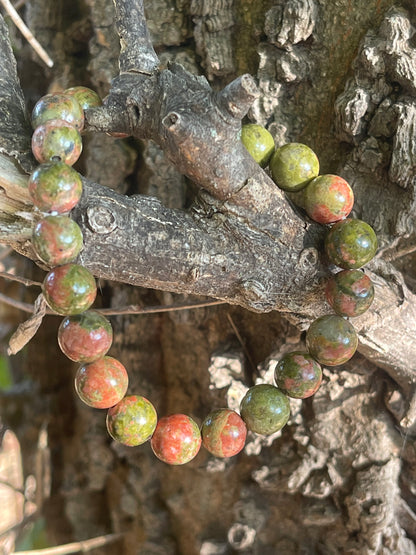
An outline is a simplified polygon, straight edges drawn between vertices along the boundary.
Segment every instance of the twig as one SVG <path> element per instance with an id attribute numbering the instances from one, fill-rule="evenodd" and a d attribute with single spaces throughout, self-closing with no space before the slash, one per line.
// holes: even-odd
<path id="1" fill-rule="evenodd" d="M 9 0 L 0 0 L 1 3 L 13 22 L 23 35 L 42 60 L 48 67 L 52 67 L 54 63 L 47 53 L 40 44 L 29 29 L 25 24 Z"/>
<path id="2" fill-rule="evenodd" d="M 254 374 L 256 373 L 256 367 L 252 359 L 243 339 L 236 326 L 230 314 L 228 313 L 227 312 L 227 317 L 234 332 L 237 338 L 240 343 Z"/>
<path id="3" fill-rule="evenodd" d="M 66 544 L 49 548 L 15 552 L 18 555 L 64 555 L 81 552 L 87 552 L 97 548 L 114 542 L 122 538 L 122 534 L 110 534 L 83 541 Z"/>
<path id="4" fill-rule="evenodd" d="M 98 312 L 104 315 L 109 316 L 132 314 L 146 314 L 167 312 L 191 309 L 226 304 L 225 301 L 214 300 L 197 303 L 190 303 L 182 304 L 161 306 L 163 305 L 145 307 L 137 305 L 131 305 L 117 309 L 94 309 Z M 34 313 L 34 305 L 15 300 L 1 293 L 0 294 L 0 301 L 8 305 L 28 313 Z M 62 316 L 47 308 L 46 315 Z"/>
<path id="5" fill-rule="evenodd" d="M 14 5 L 15 10 L 18 10 L 26 4 L 27 0 L 18 0 Z"/>
<path id="6" fill-rule="evenodd" d="M 18 282 L 26 286 L 36 286 L 41 287 L 43 283 L 35 281 L 29 279 L 5 272 L 0 272 L 0 278 L 4 278 L 13 281 Z"/>

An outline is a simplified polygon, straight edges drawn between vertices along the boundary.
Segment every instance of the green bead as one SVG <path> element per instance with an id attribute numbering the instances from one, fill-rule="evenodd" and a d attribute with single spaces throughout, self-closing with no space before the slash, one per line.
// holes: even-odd
<path id="1" fill-rule="evenodd" d="M 321 365 L 334 366 L 342 364 L 348 361 L 354 354 L 358 345 L 358 338 L 355 330 L 351 323 L 340 316 L 336 315 L 325 315 L 315 320 L 310 326 L 306 335 L 306 341 L 309 352 Z"/>
<path id="2" fill-rule="evenodd" d="M 307 186 L 309 182 L 319 174 L 319 161 L 315 153 L 306 145 L 299 143 L 289 143 L 276 150 L 271 159 L 269 165 L 273 180 L 282 190 L 294 192 L 298 191 Z"/>
<path id="3" fill-rule="evenodd" d="M 278 431 L 287 423 L 290 415 L 290 406 L 288 398 L 277 388 L 268 384 L 259 384 L 250 388 L 242 400 L 240 406 L 240 414 L 248 429 L 253 432 L 264 435 L 269 435 Z"/>
<path id="4" fill-rule="evenodd" d="M 34 230 L 32 238 L 32 244 L 36 253 L 42 261 L 51 266 L 56 266 L 69 263 L 76 259 L 83 246 L 83 236 L 81 230 L 75 221 L 66 216 L 49 216 L 38 222 Z"/>
<path id="5" fill-rule="evenodd" d="M 93 303 L 96 296 L 97 290 L 94 276 L 85 267 L 75 264 L 64 264 L 66 265 L 56 267 L 47 274 L 44 280 L 42 288 L 45 299 L 51 308 L 59 314 L 66 315 L 72 315 L 81 313 L 88 309 Z"/>
<path id="6" fill-rule="evenodd" d="M 76 86 L 65 90 L 64 94 L 73 96 L 77 100 L 83 110 L 86 110 L 93 107 L 97 107 L 102 105 L 102 101 L 96 92 L 89 88 L 82 86 Z"/>
<path id="7" fill-rule="evenodd" d="M 262 167 L 266 167 L 275 149 L 275 145 L 273 137 L 267 129 L 257 124 L 247 124 L 242 126 L 241 135 L 241 139 L 245 147 L 257 163 Z"/>
<path id="8" fill-rule="evenodd" d="M 144 397 L 133 395 L 125 397 L 116 405 L 108 410 L 106 421 L 107 429 L 110 436 L 115 440 L 128 446 L 135 446 L 140 445 L 150 439 L 156 428 L 157 422 L 157 414 L 153 404 Z"/>
<path id="9" fill-rule="evenodd" d="M 45 163 L 40 165 L 34 170 L 29 178 L 28 185 L 29 193 L 34 204 L 41 212 L 56 212 L 60 214 L 67 212 L 73 209 L 80 200 L 82 192 L 82 181 L 78 172 L 68 165 L 62 162 L 57 161 Z"/>
<path id="10" fill-rule="evenodd" d="M 284 393 L 290 397 L 303 399 L 312 396 L 318 389 L 322 380 L 322 370 L 320 365 L 307 353 L 295 351 L 286 354 L 277 364 L 275 370 L 275 380 L 276 384 Z"/>
<path id="11" fill-rule="evenodd" d="M 343 270 L 332 276 L 328 281 L 326 288 L 326 297 L 328 302 L 336 313 L 342 316 L 353 317 L 361 315 L 369 308 L 373 301 L 374 297 L 374 287 L 370 278 L 360 270 L 351 269 L 353 270 Z"/>
<path id="12" fill-rule="evenodd" d="M 356 269 L 361 267 L 371 260 L 374 256 L 377 250 L 377 238 L 373 229 L 367 223 L 357 219 L 351 219 L 349 218 L 335 224 L 330 230 L 326 237 L 325 244 L 325 249 L 328 257 L 333 264 L 345 269 Z"/>
<path id="13" fill-rule="evenodd" d="M 35 105 L 32 112 L 32 125 L 34 129 L 40 125 L 52 120 L 63 120 L 80 131 L 82 130 L 84 123 L 84 116 L 82 108 L 75 97 L 73 96 L 62 93 L 56 94 L 48 94 L 42 97 Z"/>

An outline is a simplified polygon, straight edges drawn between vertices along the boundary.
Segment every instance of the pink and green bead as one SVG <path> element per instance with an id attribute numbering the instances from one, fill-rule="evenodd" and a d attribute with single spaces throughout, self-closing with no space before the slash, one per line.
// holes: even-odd
<path id="1" fill-rule="evenodd" d="M 303 199 L 304 207 L 310 218 L 315 221 L 322 224 L 328 224 L 336 222 L 346 218 L 350 213 L 353 207 L 354 201 L 354 194 L 349 184 L 342 178 L 335 175 L 328 174 L 316 177 L 308 184 L 304 191 Z"/>
<path id="2" fill-rule="evenodd" d="M 57 161 L 55 162 L 50 162 L 39 165 L 32 173 L 28 182 L 28 190 L 34 205 L 42 212 L 52 212 L 60 214 L 65 213 L 71 210 L 76 206 L 80 199 L 82 194 L 82 181 L 80 175 L 70 166 L 62 162 Z"/>
<path id="3" fill-rule="evenodd" d="M 80 133 L 74 126 L 63 120 L 56 119 L 37 126 L 32 136 L 32 151 L 37 161 L 42 164 L 47 162 L 60 161 L 71 166 L 77 161 L 82 151 L 82 141 Z"/>
<path id="4" fill-rule="evenodd" d="M 269 384 L 259 384 L 250 388 L 246 393 L 240 404 L 240 414 L 246 425 L 248 430 L 263 435 L 269 435 L 278 431 L 286 425 L 290 415 L 290 406 L 288 398 L 277 388 Z"/>
<path id="5" fill-rule="evenodd" d="M 144 397 L 135 395 L 131 395 L 125 397 L 118 403 L 107 411 L 106 424 L 109 435 L 115 440 L 127 446 L 137 446 L 143 444 L 151 438 L 155 431 L 157 423 L 157 414 L 153 404 Z"/>
<path id="6" fill-rule="evenodd" d="M 315 360 L 324 365 L 331 366 L 335 366 L 343 364 L 349 360 L 354 354 L 358 345 L 358 338 L 355 330 L 351 323 L 339 315 L 331 314 L 320 317 L 311 323 L 306 335 L 306 341 L 309 352 Z"/>
<path id="7" fill-rule="evenodd" d="M 98 312 L 93 310 L 88 310 L 79 314 L 65 317 L 62 321 L 58 330 L 58 343 L 63 353 L 71 360 L 82 363 L 92 362 L 102 357 L 107 353 L 111 346 L 113 338 L 113 333 L 111 325 L 107 318 L 106 318 Z"/>
<path id="8" fill-rule="evenodd" d="M 59 314 L 66 315 L 70 315 L 82 313 L 92 305 L 95 299 L 97 291 L 95 279 L 91 273 L 84 267 L 76 264 L 66 264 L 52 269 L 45 277 L 42 288 L 44 296 L 47 302 L 52 309 Z"/>
<path id="9" fill-rule="evenodd" d="M 48 94 L 42 97 L 35 105 L 32 112 L 32 127 L 35 128 L 52 120 L 63 120 L 81 132 L 84 124 L 84 114 L 82 108 L 74 95 L 60 93 L 55 94 Z"/>
<path id="10" fill-rule="evenodd" d="M 343 270 L 334 275 L 328 280 L 325 293 L 327 301 L 336 313 L 342 316 L 349 317 L 355 317 L 364 313 L 372 304 L 374 297 L 374 287 L 370 278 L 360 270 L 351 269 L 353 270 Z"/>
<path id="11" fill-rule="evenodd" d="M 377 238 L 373 229 L 364 221 L 357 219 L 346 218 L 348 219 L 335 223 L 326 236 L 325 245 L 325 250 L 330 261 L 341 268 L 346 269 L 356 269 L 361 267 L 371 260 L 374 256 L 377 250 Z"/>
<path id="12" fill-rule="evenodd" d="M 65 216 L 48 216 L 38 222 L 34 229 L 32 237 L 32 244 L 36 253 L 41 260 L 50 266 L 56 266 L 66 264 L 75 260 L 82 249 L 83 243 L 83 236 L 81 230 L 75 221 Z"/>
<path id="13" fill-rule="evenodd" d="M 117 360 L 109 356 L 105 356 L 93 362 L 79 367 L 75 377 L 75 389 L 80 399 L 86 404 L 91 407 L 99 409 L 107 409 L 114 406 L 122 400 L 126 393 L 128 386 L 128 375 L 124 366 Z"/>
<path id="14" fill-rule="evenodd" d="M 190 462 L 199 452 L 202 440 L 199 428 L 195 421 L 189 416 L 182 414 L 174 414 L 167 417 L 160 418 L 151 440 L 151 446 L 153 451 L 157 458 L 166 463 L 172 465 L 181 465 Z"/>
<path id="15" fill-rule="evenodd" d="M 320 364 L 308 353 L 297 351 L 285 354 L 275 367 L 275 382 L 277 386 L 282 392 L 290 397 L 301 399 L 307 398 L 316 393 L 320 386 L 322 381 L 322 370 Z"/>
<path id="16" fill-rule="evenodd" d="M 247 429 L 245 424 L 241 417 L 234 411 L 230 409 L 223 408 L 212 411 L 204 420 L 201 428 L 202 442 L 204 447 L 214 456 L 224 458 L 233 456 L 239 453 L 244 447 L 247 433 Z"/>

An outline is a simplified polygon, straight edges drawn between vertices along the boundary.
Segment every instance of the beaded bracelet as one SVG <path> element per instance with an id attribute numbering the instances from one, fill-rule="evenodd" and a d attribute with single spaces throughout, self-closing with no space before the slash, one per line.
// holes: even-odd
<path id="1" fill-rule="evenodd" d="M 296 351 L 286 354 L 278 363 L 275 370 L 275 385 L 259 384 L 249 388 L 240 404 L 240 414 L 227 408 L 215 409 L 205 418 L 200 429 L 192 418 L 183 414 L 176 414 L 158 419 L 156 411 L 151 402 L 139 395 L 127 395 L 128 375 L 124 365 L 107 354 L 112 344 L 113 334 L 110 322 L 98 312 L 90 309 L 97 294 L 95 278 L 86 268 L 74 262 L 82 248 L 83 240 L 81 229 L 68 215 L 81 198 L 83 181 L 72 166 L 81 154 L 84 110 L 101 105 L 101 100 L 95 92 L 85 87 L 73 87 L 59 94 L 47 94 L 39 100 L 32 111 L 32 152 L 40 164 L 30 176 L 28 186 L 33 203 L 43 216 L 34 228 L 32 240 L 33 248 L 40 260 L 53 268 L 45 277 L 42 288 L 47 303 L 57 313 L 65 316 L 58 329 L 58 343 L 63 353 L 74 362 L 81 363 L 75 375 L 75 390 L 82 401 L 90 407 L 107 410 L 106 424 L 109 434 L 114 440 L 129 446 L 137 446 L 149 440 L 153 451 L 160 460 L 173 465 L 185 464 L 195 457 L 202 445 L 216 457 L 230 457 L 240 452 L 245 444 L 247 430 L 264 435 L 275 433 L 284 427 L 290 416 L 289 397 L 303 399 L 315 394 L 322 381 L 322 365 L 336 366 L 352 358 L 359 340 L 353 326 L 346 318 L 357 316 L 369 308 L 374 296 L 374 289 L 370 279 L 359 269 L 373 257 L 378 246 L 373 229 L 363 221 L 348 218 L 354 199 L 351 187 L 339 176 L 319 174 L 319 160 L 310 148 L 298 143 L 290 143 L 275 150 L 274 139 L 267 130 L 256 124 L 242 126 L 241 139 L 250 154 L 264 169 L 268 164 L 272 176 L 277 185 L 285 191 L 299 193 L 299 202 L 311 219 L 331 227 L 325 241 L 325 250 L 330 261 L 343 269 L 328 280 L 325 296 L 335 313 L 320 317 L 311 324 L 306 335 L 307 352 Z"/>

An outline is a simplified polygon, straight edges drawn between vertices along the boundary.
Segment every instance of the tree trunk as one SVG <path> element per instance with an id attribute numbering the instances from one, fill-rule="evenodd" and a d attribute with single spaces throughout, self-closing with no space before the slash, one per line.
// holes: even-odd
<path id="1" fill-rule="evenodd" d="M 323 231 L 274 186 L 268 173 L 258 170 L 238 141 L 241 118 L 267 126 L 278 146 L 292 141 L 306 143 L 318 153 L 322 173 L 339 174 L 351 183 L 355 196 L 354 215 L 375 227 L 380 247 L 376 259 L 367 266 L 376 286 L 376 300 L 369 313 L 352 321 L 361 335 L 359 351 L 346 365 L 324 370 L 324 383 L 314 396 L 304 401 L 291 399 L 291 418 L 284 430 L 267 438 L 250 432 L 244 451 L 230 459 L 216 459 L 203 450 L 187 466 L 169 467 L 155 458 L 148 443 L 132 449 L 109 440 L 102 411 L 88 408 L 77 399 L 72 385 L 75 366 L 59 351 L 56 338 L 59 319 L 48 315 L 24 351 L 10 358 L 15 385 L 0 395 L 0 424 L 12 428 L 21 442 L 25 475 L 35 474 L 38 484 L 36 503 L 45 520 L 51 546 L 121 532 L 118 542 L 93 552 L 151 555 L 294 554 L 416 554 L 416 453 L 415 446 L 416 330 L 415 229 L 416 153 L 416 51 L 413 44 L 416 9 L 412 2 L 384 0 L 266 0 L 262 2 L 198 0 L 145 0 L 143 20 L 140 1 L 84 0 L 72 3 L 59 0 L 28 0 L 19 12 L 55 64 L 48 70 L 6 17 L 27 110 L 44 94 L 81 83 L 110 98 L 105 109 L 86 113 L 90 132 L 84 136 L 84 152 L 77 168 L 85 177 L 83 199 L 72 215 L 83 228 L 85 246 L 79 260 L 100 279 L 99 307 L 188 305 L 216 297 L 224 304 L 168 312 L 111 316 L 115 339 L 109 354 L 124 363 L 130 375 L 129 391 L 150 398 L 160 415 L 185 412 L 201 423 L 211 409 L 228 406 L 236 409 L 247 388 L 256 383 L 272 383 L 275 363 L 286 352 L 305 349 L 304 331 L 312 319 L 330 310 L 321 296 L 328 269 L 321 256 Z M 28 237 L 36 217 L 25 192 L 23 175 L 34 165 L 29 146 L 30 132 L 4 26 L 0 40 L 3 74 L 0 84 L 0 151 L 5 194 L 0 197 L 0 232 L 2 241 L 26 256 L 5 252 L 3 269 L 41 281 L 45 272 L 35 264 Z M 2 307 L 1 338 L 3 353 L 22 313 L 10 307 Z M 32 291 L 4 281 L 0 292 L 19 301 L 34 302 Z M 39 472 L 39 433 L 47 428 L 49 454 Z M 51 490 L 39 486 L 39 475 L 51 473 Z M 109 136 L 126 131 L 130 138 Z"/>

